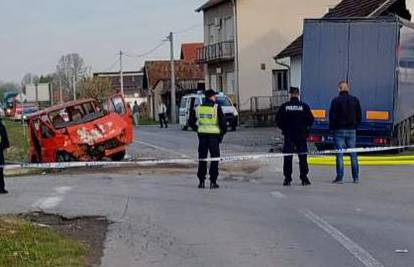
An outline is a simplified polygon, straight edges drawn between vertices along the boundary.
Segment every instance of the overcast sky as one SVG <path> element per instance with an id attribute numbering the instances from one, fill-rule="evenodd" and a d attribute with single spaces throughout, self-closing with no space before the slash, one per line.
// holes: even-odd
<path id="1" fill-rule="evenodd" d="M 109 69 L 117 59 L 116 53 L 121 49 L 131 54 L 140 54 L 149 50 L 158 45 L 167 36 L 170 31 L 179 32 L 192 29 L 176 36 L 177 54 L 180 42 L 203 41 L 202 15 L 195 12 L 196 8 L 206 0 L 47 0 L 0 0 L 0 80 L 7 81 L 20 81 L 25 73 L 46 74 L 54 71 L 59 57 L 64 54 L 74 52 L 79 53 L 85 60 L 86 65 L 93 67 L 93 71 L 119 70 L 119 65 Z M 169 58 L 169 46 L 166 42 L 161 48 L 146 58 L 125 58 L 125 68 L 135 70 L 142 66 L 143 60 L 150 58 Z"/>
<path id="2" fill-rule="evenodd" d="M 92 71 L 119 71 L 118 65 L 114 65 L 117 59 L 116 53 L 121 50 L 131 54 L 141 54 L 157 46 L 167 35 L 170 31 L 179 32 L 186 31 L 176 36 L 176 56 L 178 56 L 179 46 L 182 42 L 203 41 L 202 15 L 193 11 L 207 0 L 54 0 L 0 0 L 0 80 L 7 81 L 20 81 L 25 73 L 45 74 L 53 72 L 60 56 L 67 53 L 77 52 L 85 59 L 86 65 L 93 67 Z M 169 57 L 169 48 L 167 42 L 161 48 L 146 58 L 125 58 L 125 69 L 134 70 L 141 68 L 144 60 L 152 58 L 157 59 Z M 414 0 L 408 0 L 409 7 L 414 10 Z"/>

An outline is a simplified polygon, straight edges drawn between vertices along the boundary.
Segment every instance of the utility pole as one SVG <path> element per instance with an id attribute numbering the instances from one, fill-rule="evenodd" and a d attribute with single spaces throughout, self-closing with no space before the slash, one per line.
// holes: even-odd
<path id="1" fill-rule="evenodd" d="M 60 76 L 59 81 L 59 97 L 60 103 L 63 103 L 63 96 L 62 83 L 62 79 Z"/>
<path id="2" fill-rule="evenodd" d="M 177 122 L 176 111 L 176 87 L 175 83 L 176 79 L 175 78 L 175 70 L 174 51 L 174 41 L 173 34 L 171 31 L 168 37 L 167 38 L 169 42 L 170 40 L 170 45 L 171 65 L 171 116 L 172 122 L 175 124 Z"/>
<path id="3" fill-rule="evenodd" d="M 76 94 L 76 75 L 74 70 L 73 77 L 73 98 L 76 102 L 77 99 Z"/>
<path id="4" fill-rule="evenodd" d="M 123 70 L 123 60 L 122 62 L 123 57 L 123 53 L 121 50 L 119 54 L 120 56 L 120 79 L 121 93 L 123 97 L 124 95 L 124 87 Z"/>

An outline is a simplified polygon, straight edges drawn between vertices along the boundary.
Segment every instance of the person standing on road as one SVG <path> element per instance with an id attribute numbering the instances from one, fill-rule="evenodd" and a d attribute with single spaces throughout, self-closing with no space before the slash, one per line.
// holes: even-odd
<path id="1" fill-rule="evenodd" d="M 190 126 L 198 132 L 199 143 L 198 150 L 199 163 L 197 176 L 199 180 L 199 184 L 198 188 L 202 189 L 205 188 L 205 181 L 207 173 L 207 162 L 201 159 L 207 159 L 209 151 L 211 158 L 220 158 L 220 143 L 222 142 L 223 138 L 227 131 L 227 127 L 226 120 L 221 107 L 216 102 L 216 92 L 210 89 L 205 92 L 205 101 L 193 111 L 190 116 Z M 219 188 L 217 181 L 219 174 L 218 165 L 219 167 L 219 161 L 214 161 L 210 163 L 209 175 L 210 177 L 210 189 L 215 189 Z"/>
<path id="2" fill-rule="evenodd" d="M 136 100 L 134 103 L 133 109 L 133 113 L 132 111 L 135 126 L 138 126 L 139 124 L 139 106 Z"/>
<path id="3" fill-rule="evenodd" d="M 4 169 L 3 167 L 5 163 L 4 155 L 4 151 L 10 147 L 9 141 L 6 129 L 1 120 L 0 118 L 0 162 L 1 166 L 0 171 L 0 194 L 7 194 L 8 192 L 5 188 L 4 173 Z"/>
<path id="4" fill-rule="evenodd" d="M 334 98 L 331 104 L 329 115 L 329 124 L 330 130 L 334 132 L 334 137 L 336 149 L 340 150 L 352 148 L 356 148 L 356 129 L 361 122 L 362 116 L 361 107 L 359 99 L 351 95 L 350 94 L 350 87 L 347 81 L 342 81 L 338 83 L 339 97 Z M 343 153 L 338 153 L 336 157 L 336 167 L 337 175 L 333 183 L 339 184 L 343 184 L 344 168 Z M 350 153 L 351 159 L 353 182 L 358 184 L 359 180 L 359 167 L 357 155 L 356 153 Z"/>
<path id="5" fill-rule="evenodd" d="M 283 153 L 298 153 L 300 168 L 300 177 L 303 186 L 312 185 L 308 177 L 309 171 L 306 152 L 308 152 L 307 139 L 309 135 L 309 131 L 314 122 L 314 117 L 308 105 L 300 101 L 299 98 L 300 93 L 298 88 L 292 87 L 290 89 L 290 101 L 289 101 L 281 106 L 277 114 L 276 119 L 277 126 L 281 129 L 284 136 L 284 144 Z M 293 155 L 284 156 L 284 161 L 283 170 L 285 179 L 283 185 L 286 186 L 290 186 L 292 182 L 292 167 Z"/>
<path id="6" fill-rule="evenodd" d="M 166 105 L 162 102 L 161 101 L 158 107 L 159 118 L 160 126 L 162 129 L 165 125 L 165 128 L 168 128 L 167 119 L 166 121 L 167 113 L 167 109 Z"/>

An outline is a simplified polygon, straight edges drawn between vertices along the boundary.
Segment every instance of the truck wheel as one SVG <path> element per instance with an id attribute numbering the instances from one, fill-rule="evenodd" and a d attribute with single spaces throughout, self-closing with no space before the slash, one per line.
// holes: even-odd
<path id="1" fill-rule="evenodd" d="M 122 151 L 120 152 L 119 152 L 111 157 L 112 160 L 115 161 L 122 161 L 124 158 L 126 154 L 126 151 Z"/>
<path id="2" fill-rule="evenodd" d="M 236 125 L 232 125 L 231 128 L 232 131 L 235 132 L 237 127 Z"/>
<path id="3" fill-rule="evenodd" d="M 323 151 L 327 149 L 327 146 L 325 144 L 321 143 L 315 143 L 316 150 L 319 151 Z"/>

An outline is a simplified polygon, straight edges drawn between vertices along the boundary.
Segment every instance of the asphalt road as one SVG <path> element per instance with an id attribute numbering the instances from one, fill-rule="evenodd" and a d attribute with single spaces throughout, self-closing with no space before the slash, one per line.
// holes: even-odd
<path id="1" fill-rule="evenodd" d="M 184 266 L 193 267 L 270 266 L 281 267 L 312 266 L 323 267 L 362 266 L 385 266 L 400 267 L 414 266 L 414 193 L 414 169 L 410 167 L 362 168 L 361 184 L 331 185 L 334 172 L 333 168 L 315 167 L 311 169 L 313 186 L 304 188 L 297 182 L 290 188 L 282 188 L 281 160 L 257 163 L 244 163 L 224 167 L 220 181 L 221 189 L 214 191 L 196 189 L 195 169 L 183 167 L 174 169 L 160 168 L 125 170 L 102 170 L 96 173 L 64 174 L 57 176 L 25 177 L 6 179 L 11 194 L 0 197 L 0 213 L 19 213 L 34 210 L 42 210 L 67 216 L 96 215 L 106 216 L 113 222 L 108 233 L 102 266 Z M 146 147 L 147 151 L 143 156 L 152 157 L 161 155 L 175 157 L 179 155 L 172 152 L 191 154 L 193 149 L 181 141 L 197 142 L 190 133 L 180 133 L 173 129 L 169 135 L 176 145 L 170 145 L 169 141 L 158 142 L 164 134 L 153 133 L 154 128 L 140 129 L 139 141 L 159 146 L 160 150 L 141 144 L 135 145 Z M 232 152 L 246 153 L 253 142 L 247 140 L 239 144 L 224 144 Z M 253 149 L 266 149 L 266 141 L 261 140 L 262 144 L 252 145 Z M 408 253 L 396 253 L 396 250 L 408 250 Z M 251 170 L 244 169 L 247 164 L 251 164 Z M 237 138 L 244 139 L 242 130 Z M 267 135 L 258 131 L 258 135 Z"/>
<path id="2" fill-rule="evenodd" d="M 166 129 L 160 129 L 159 126 L 141 126 L 135 129 L 135 143 L 131 145 L 129 151 L 130 155 L 139 158 L 145 158 L 149 157 L 156 158 L 164 158 L 197 157 L 197 145 L 198 141 L 196 133 L 191 131 L 182 131 L 179 126 L 173 126 Z M 222 146 L 222 156 L 228 155 L 243 154 L 253 152 L 268 152 L 274 143 L 280 140 L 280 131 L 275 128 L 240 128 L 235 132 L 229 131 L 225 137 Z"/>

